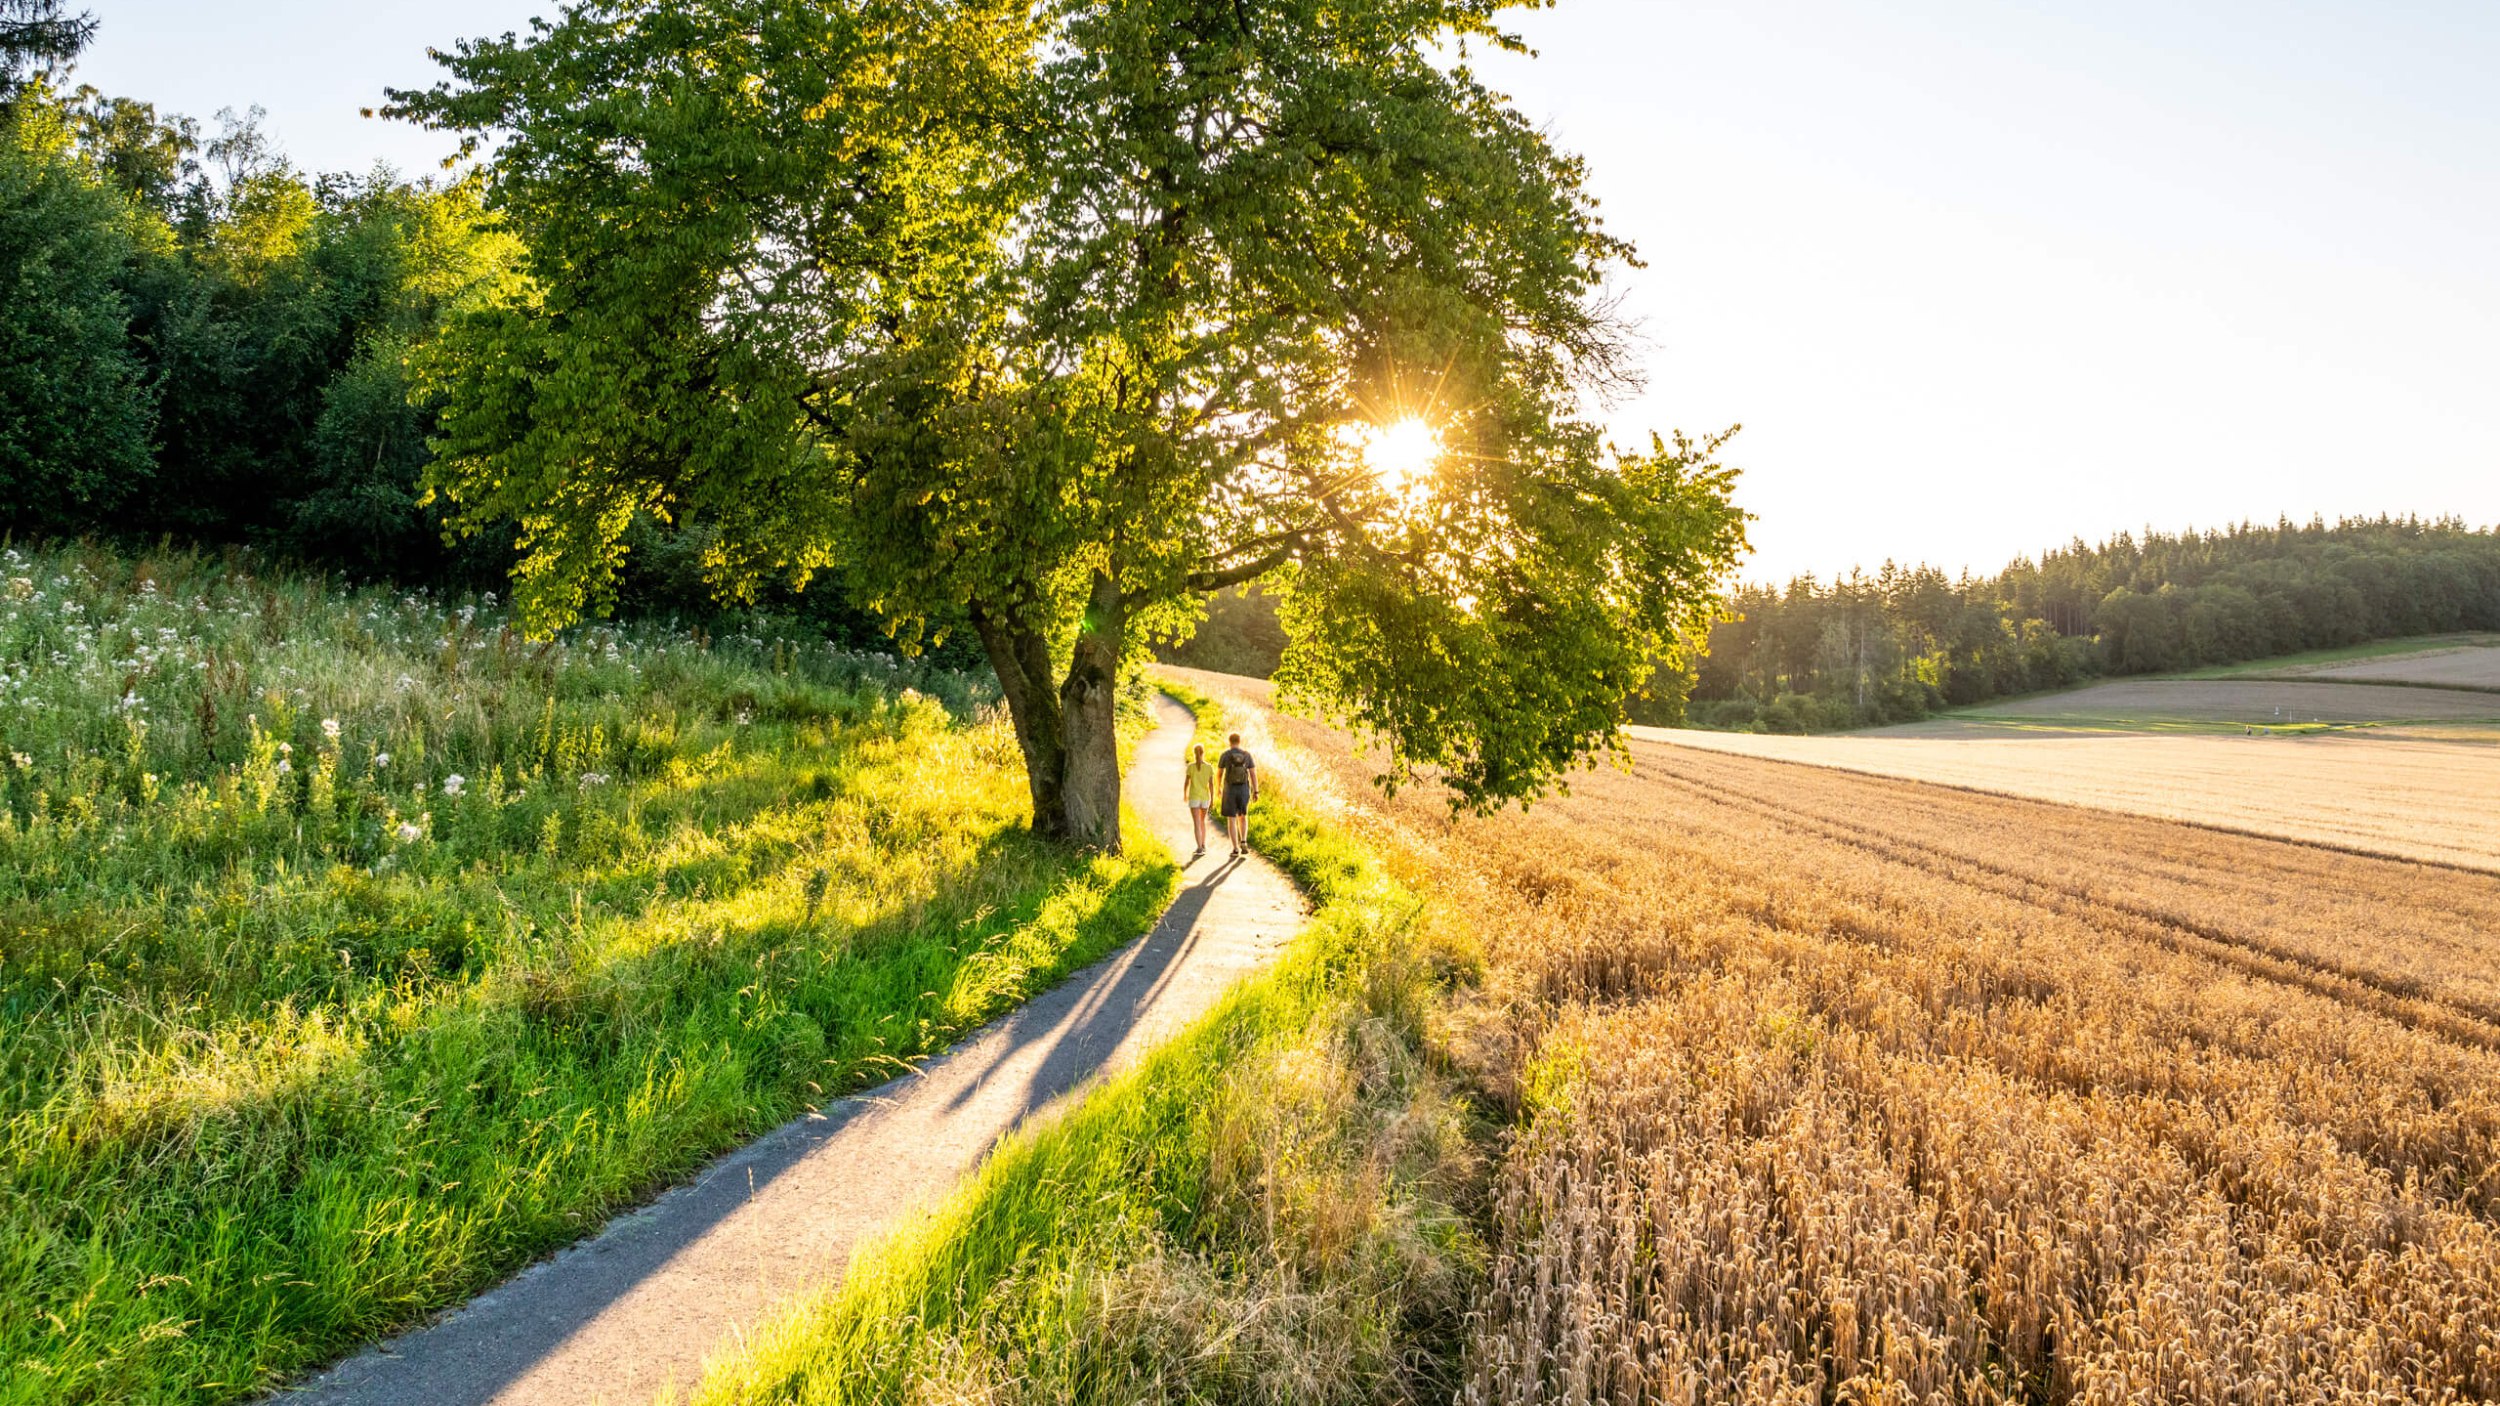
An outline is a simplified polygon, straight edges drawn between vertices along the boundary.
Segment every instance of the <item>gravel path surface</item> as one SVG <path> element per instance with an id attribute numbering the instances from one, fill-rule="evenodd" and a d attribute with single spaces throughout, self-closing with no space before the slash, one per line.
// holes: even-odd
<path id="1" fill-rule="evenodd" d="M 1227 863 L 1220 849 L 1186 867 L 1181 894 L 1152 933 L 995 1022 L 914 1073 L 795 1121 L 708 1166 L 698 1177 L 426 1327 L 360 1354 L 276 1400 L 342 1406 L 468 1406 L 472 1403 L 641 1405 L 666 1386 L 692 1387 L 706 1360 L 757 1325 L 786 1296 L 839 1278 L 856 1247 L 942 1197 L 1006 1133 L 1105 1071 L 1135 1058 L 1207 1010 L 1239 977 L 1267 963 L 1306 920 L 1305 904 L 1286 878 L 1263 859 Z M 1127 780 L 1134 811 L 1180 856 L 1193 847 L 1177 780 L 1193 720 L 1176 702 L 1158 699 L 1159 728 L 1143 741 Z"/>

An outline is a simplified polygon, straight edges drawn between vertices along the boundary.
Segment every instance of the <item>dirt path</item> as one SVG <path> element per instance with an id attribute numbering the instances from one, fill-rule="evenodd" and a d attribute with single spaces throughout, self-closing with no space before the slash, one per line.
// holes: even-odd
<path id="1" fill-rule="evenodd" d="M 1227 864 L 1220 849 L 1187 867 L 1180 896 L 1151 934 L 1000 1019 L 917 1072 L 798 1120 L 717 1161 L 694 1180 L 426 1327 L 353 1357 L 279 1400 L 358 1406 L 466 1406 L 470 1403 L 641 1405 L 666 1385 L 692 1386 L 706 1359 L 733 1342 L 787 1295 L 839 1277 L 857 1245 L 946 1193 L 1006 1132 L 1106 1069 L 1130 1060 L 1202 1013 L 1240 976 L 1268 961 L 1305 920 L 1304 903 L 1283 875 L 1262 859 Z M 1135 812 L 1180 856 L 1192 849 L 1177 773 L 1193 724 L 1186 709 L 1159 699 L 1159 728 L 1142 743 L 1127 781 Z"/>

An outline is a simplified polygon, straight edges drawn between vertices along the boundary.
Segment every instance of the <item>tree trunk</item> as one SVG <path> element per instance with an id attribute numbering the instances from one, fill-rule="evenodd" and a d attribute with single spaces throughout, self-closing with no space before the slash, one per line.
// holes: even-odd
<path id="1" fill-rule="evenodd" d="M 1124 649 L 1125 599 L 1114 578 L 1098 572 L 1059 700 L 1063 734 L 1065 835 L 1073 841 L 1117 853 L 1121 850 L 1117 702 L 1120 663 Z"/>
<path id="2" fill-rule="evenodd" d="M 1125 598 L 1113 579 L 1098 574 L 1065 680 L 1054 689 L 1048 639 L 1005 616 L 976 607 L 971 613 L 973 625 L 998 676 L 1028 773 L 1034 832 L 1046 838 L 1119 852 L 1121 848 L 1117 703 L 1119 671 L 1125 640 Z"/>
<path id="3" fill-rule="evenodd" d="M 1027 769 L 1034 832 L 1050 839 L 1069 839 L 1064 799 L 1065 753 L 1058 692 L 1050 685 L 1051 659 L 1046 637 L 976 606 L 970 611 L 973 624 L 1001 684 L 1013 726 Z"/>

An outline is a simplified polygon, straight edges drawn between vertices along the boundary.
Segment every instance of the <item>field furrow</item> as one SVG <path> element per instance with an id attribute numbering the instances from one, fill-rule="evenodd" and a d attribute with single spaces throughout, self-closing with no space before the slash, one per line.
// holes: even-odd
<path id="1" fill-rule="evenodd" d="M 2071 884 L 1867 824 L 1823 817 L 1714 793 L 1671 775 L 1657 775 L 1661 786 L 1789 822 L 1800 829 L 1935 876 L 1940 881 L 1982 889 L 2064 914 L 2110 938 L 2149 942 L 2233 968 L 2243 973 L 2375 1012 L 2401 1024 L 2488 1049 L 2500 1049 L 2500 1007 L 2426 991 L 2417 978 L 2326 958 L 2311 950 L 2280 946 L 2244 931 L 2130 903 L 2087 886 Z"/>

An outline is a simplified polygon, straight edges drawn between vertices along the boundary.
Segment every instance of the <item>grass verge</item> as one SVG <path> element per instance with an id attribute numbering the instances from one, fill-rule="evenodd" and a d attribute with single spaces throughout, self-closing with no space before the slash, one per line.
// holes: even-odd
<path id="1" fill-rule="evenodd" d="M 1483 1250 L 1468 1209 L 1482 1175 L 1468 1107 L 1425 1049 L 1430 1010 L 1460 961 L 1426 937 L 1417 902 L 1372 851 L 1296 802 L 1286 768 L 1271 766 L 1253 840 L 1311 896 L 1317 913 L 1275 968 L 1241 985 L 1194 1027 L 1048 1124 L 1010 1140 L 936 1216 L 863 1255 L 840 1288 L 798 1307 L 741 1357 L 718 1365 L 696 1396 L 704 1406 L 872 1402 L 1394 1401 L 1447 1393 L 1466 1304 L 1482 1273 Z M 1197 714 L 1202 738 L 1225 729 L 1212 701 L 1167 683 Z"/>
<path id="2" fill-rule="evenodd" d="M 260 574 L 236 559 L 4 549 L 0 568 L 0 1402 L 212 1402 L 238 1399 L 477 1290 L 803 1106 L 875 1082 L 1143 932 L 1170 900 L 1177 873 L 1151 845 L 1123 859 L 1076 856 L 1030 838 L 1015 743 L 969 681 L 754 628 L 733 637 L 598 627 L 537 647 L 506 630 L 491 598 L 457 603 Z"/>

